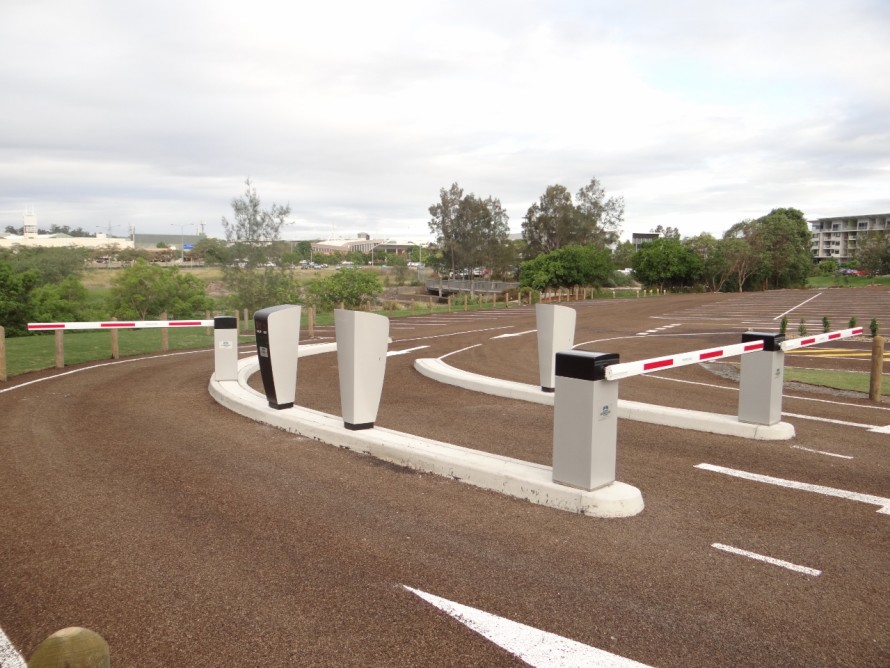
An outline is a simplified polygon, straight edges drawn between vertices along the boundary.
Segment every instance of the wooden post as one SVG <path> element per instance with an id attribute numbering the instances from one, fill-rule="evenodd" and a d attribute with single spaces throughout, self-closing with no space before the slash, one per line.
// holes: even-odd
<path id="1" fill-rule="evenodd" d="M 451 313 L 453 309 L 453 303 L 452 305 L 453 299 L 453 295 L 449 294 L 447 298 L 448 312 Z"/>
<path id="2" fill-rule="evenodd" d="M 211 313 L 208 309 L 205 312 L 205 320 L 210 320 L 211 318 Z M 207 327 L 205 331 L 205 332 L 208 336 L 212 334 L 213 332 L 213 328 L 211 327 Z"/>
<path id="3" fill-rule="evenodd" d="M 247 334 L 250 330 L 250 320 L 248 316 L 248 309 L 244 307 L 243 312 L 243 320 L 244 330 Z"/>
<path id="4" fill-rule="evenodd" d="M 872 359 L 869 397 L 870 401 L 881 402 L 881 397 L 882 374 L 885 339 L 881 336 L 876 336 L 873 338 Z"/>
<path id="5" fill-rule="evenodd" d="M 111 336 L 111 359 L 120 359 L 119 344 L 118 329 L 115 327 L 113 327 L 110 332 Z M 118 318 L 112 318 L 112 321 L 116 321 Z"/>
<path id="6" fill-rule="evenodd" d="M 7 374 L 6 355 L 5 332 L 5 328 L 0 325 L 0 382 L 6 382 L 8 378 Z"/>
<path id="7" fill-rule="evenodd" d="M 70 668 L 110 668 L 110 652 L 107 642 L 98 634 L 88 629 L 77 627 L 71 627 L 57 631 L 40 643 L 31 656 L 27 664 L 29 668 L 56 668 L 63 666 Z"/>
<path id="8" fill-rule="evenodd" d="M 169 328 L 165 327 L 161 327 L 161 352 L 169 352 Z M 168 316 L 167 312 L 162 312 L 160 316 L 160 320 L 164 321 L 168 320 Z"/>
<path id="9" fill-rule="evenodd" d="M 315 306 L 311 306 L 308 310 L 307 316 L 308 332 L 308 336 L 313 339 L 314 336 L 314 330 L 316 322 L 316 313 Z"/>
<path id="10" fill-rule="evenodd" d="M 63 369 L 65 365 L 64 360 L 64 353 L 63 330 L 55 330 L 54 334 L 55 336 L 55 368 Z"/>
<path id="11" fill-rule="evenodd" d="M 241 328 L 241 325 L 239 321 L 240 320 L 238 311 L 236 308 L 235 311 L 234 316 L 236 321 L 236 325 L 235 329 L 237 333 L 241 331 L 240 326 Z"/>
<path id="12" fill-rule="evenodd" d="M 433 299 L 430 295 L 429 300 L 429 313 L 432 314 L 433 312 Z"/>
<path id="13" fill-rule="evenodd" d="M 466 293 L 464 295 L 464 311 L 466 312 L 468 309 L 468 297 Z"/>

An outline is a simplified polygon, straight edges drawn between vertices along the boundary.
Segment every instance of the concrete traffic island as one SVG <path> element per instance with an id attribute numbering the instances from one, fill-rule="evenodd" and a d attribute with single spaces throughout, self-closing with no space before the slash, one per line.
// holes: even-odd
<path id="1" fill-rule="evenodd" d="M 218 380 L 215 373 L 210 379 L 209 392 L 218 403 L 243 416 L 294 433 L 410 468 L 452 478 L 481 488 L 495 491 L 538 504 L 600 518 L 629 517 L 640 513 L 645 508 L 640 490 L 630 485 L 616 481 L 593 490 L 578 489 L 553 482 L 553 471 L 551 467 L 475 450 L 378 427 L 359 430 L 347 429 L 343 418 L 297 406 L 278 411 L 269 406 L 266 397 L 249 386 L 247 380 L 261 368 L 256 356 L 238 361 L 238 380 Z M 329 352 L 334 349 L 333 343 L 319 346 L 300 345 L 299 356 Z"/>
<path id="2" fill-rule="evenodd" d="M 768 425 L 742 422 L 735 416 L 685 409 L 667 407 L 619 399 L 617 403 L 617 414 L 618 418 L 710 433 L 760 440 L 788 440 L 795 437 L 794 425 L 784 422 Z M 538 386 L 499 379 L 457 369 L 438 358 L 419 358 L 414 364 L 416 370 L 423 375 L 439 382 L 486 394 L 554 406 L 554 394 L 543 391 Z"/>

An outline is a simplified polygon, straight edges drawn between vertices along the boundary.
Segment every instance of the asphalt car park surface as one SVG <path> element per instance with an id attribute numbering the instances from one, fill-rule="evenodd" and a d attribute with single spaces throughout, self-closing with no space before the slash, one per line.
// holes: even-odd
<path id="1" fill-rule="evenodd" d="M 783 407 L 798 434 L 792 441 L 754 441 L 620 420 L 618 435 L 618 479 L 641 489 L 646 509 L 636 517 L 604 520 L 565 513 L 395 466 L 251 422 L 220 407 L 206 393 L 213 357 L 207 351 L 124 361 L 64 375 L 48 372 L 14 380 L 0 389 L 3 436 L 0 454 L 0 624 L 13 646 L 27 656 L 44 637 L 65 626 L 86 626 L 104 635 L 117 666 L 316 665 L 410 666 L 525 665 L 520 658 L 419 597 L 408 587 L 652 666 L 788 665 L 877 666 L 890 665 L 890 516 L 860 498 L 890 498 L 890 434 L 870 430 L 890 426 L 890 404 L 787 387 Z M 448 364 L 473 372 L 537 385 L 534 310 L 518 309 L 393 319 L 390 351 L 407 351 L 389 358 L 377 425 L 549 465 L 552 445 L 552 408 L 442 386 L 414 371 L 414 359 L 447 355 Z M 569 304 L 579 313 L 575 339 L 581 349 L 620 353 L 622 362 L 737 342 L 745 329 L 764 329 L 787 309 L 790 324 L 805 316 L 816 327 L 824 314 L 842 328 L 854 313 L 860 325 L 890 308 L 886 289 L 620 299 Z M 733 415 L 739 388 L 729 375 L 699 365 L 620 381 L 620 398 Z M 326 354 L 300 359 L 297 404 L 339 415 L 336 355 Z M 815 486 L 801 489 L 723 473 L 702 465 Z M 850 369 L 856 360 L 824 358 L 820 363 Z M 817 487 L 854 493 L 846 498 L 819 493 Z M 787 355 L 788 364 L 813 365 L 810 358 Z M 316 340 L 330 340 L 334 332 L 319 328 Z M 864 351 L 868 340 L 843 344 Z"/>

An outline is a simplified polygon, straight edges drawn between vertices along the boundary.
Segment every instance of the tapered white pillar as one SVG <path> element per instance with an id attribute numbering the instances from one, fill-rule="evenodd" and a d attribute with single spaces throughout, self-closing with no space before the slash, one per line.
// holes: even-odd
<path id="1" fill-rule="evenodd" d="M 389 335 L 389 318 L 371 313 L 336 309 L 334 312 L 342 414 L 345 428 L 352 430 L 371 429 L 376 421 L 384 381 Z"/>
<path id="2" fill-rule="evenodd" d="M 555 392 L 555 356 L 557 352 L 571 350 L 574 344 L 574 336 L 576 320 L 576 311 L 572 308 L 564 306 L 549 304 L 538 304 L 535 309 L 536 315 L 540 384 L 543 392 Z"/>
<path id="3" fill-rule="evenodd" d="M 254 314 L 255 335 L 260 369 L 265 392 L 270 407 L 277 409 L 284 409 L 292 407 L 295 401 L 301 307 L 296 305 L 280 305 L 262 309 Z"/>

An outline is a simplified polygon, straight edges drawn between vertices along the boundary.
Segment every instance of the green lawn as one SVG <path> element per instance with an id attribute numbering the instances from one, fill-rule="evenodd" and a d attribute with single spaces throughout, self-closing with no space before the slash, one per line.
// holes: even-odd
<path id="1" fill-rule="evenodd" d="M 853 391 L 868 394 L 870 390 L 870 374 L 866 373 L 809 369 L 798 369 L 786 367 L 784 371 L 784 380 L 809 384 L 841 390 Z M 880 394 L 890 396 L 890 381 L 884 379 Z"/>
<path id="2" fill-rule="evenodd" d="M 836 287 L 865 287 L 873 285 L 877 285 L 890 286 L 890 276 L 867 277 L 853 276 L 827 275 L 809 277 L 807 287 L 817 289 Z"/>

